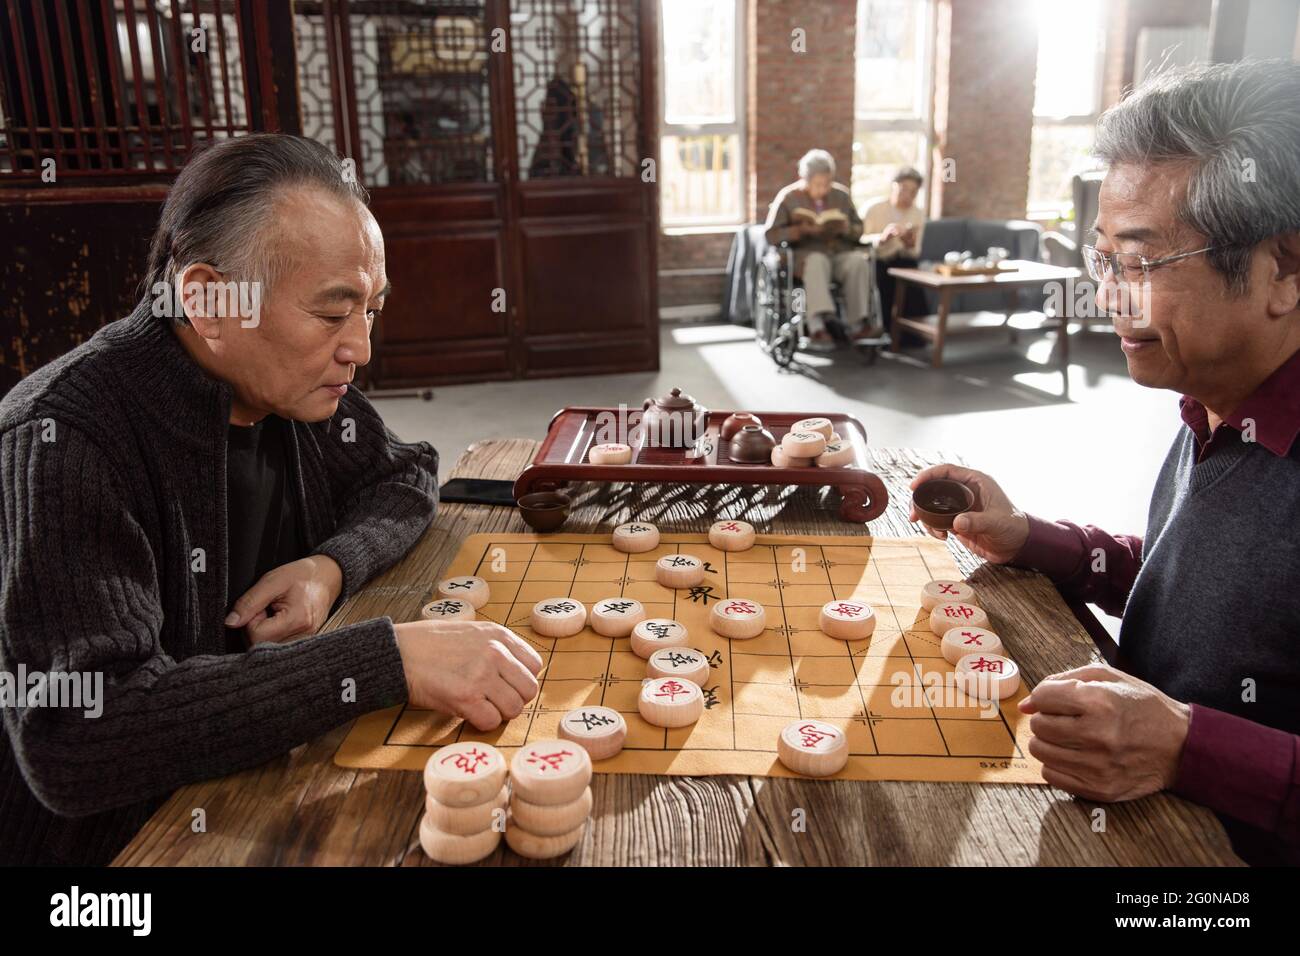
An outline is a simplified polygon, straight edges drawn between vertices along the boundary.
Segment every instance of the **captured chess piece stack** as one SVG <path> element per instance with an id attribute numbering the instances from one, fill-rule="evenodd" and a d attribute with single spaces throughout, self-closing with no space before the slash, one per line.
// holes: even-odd
<path id="1" fill-rule="evenodd" d="M 771 463 L 778 467 L 844 467 L 853 463 L 855 455 L 851 444 L 835 432 L 830 421 L 822 416 L 796 421 L 771 452 Z"/>
<path id="2" fill-rule="evenodd" d="M 431 756 L 425 766 L 424 779 L 426 790 L 425 813 L 420 823 L 419 836 L 422 848 L 431 859 L 444 864 L 462 865 L 478 861 L 491 854 L 500 843 L 508 798 L 506 761 L 500 751 L 491 745 L 479 742 L 459 742 L 442 747 Z"/>
<path id="3" fill-rule="evenodd" d="M 592 811 L 593 799 L 589 784 L 592 777 L 592 760 L 586 748 L 571 741 L 560 739 L 544 739 L 526 745 L 517 751 L 510 764 L 510 812 L 506 830 L 506 842 L 518 855 L 531 859 L 548 859 L 567 853 L 577 844 Z"/>

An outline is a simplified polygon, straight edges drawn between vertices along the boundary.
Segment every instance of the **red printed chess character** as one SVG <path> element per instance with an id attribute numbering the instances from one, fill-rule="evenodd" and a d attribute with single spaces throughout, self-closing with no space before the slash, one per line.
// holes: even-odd
<path id="1" fill-rule="evenodd" d="M 744 601 L 731 601 L 723 609 L 723 614 L 743 614 L 747 615 L 756 613 L 756 608 L 752 603 Z"/>
<path id="2" fill-rule="evenodd" d="M 668 697 L 671 701 L 675 701 L 675 697 L 679 694 L 688 693 L 687 688 L 676 680 L 669 680 L 660 684 L 660 691 L 654 695 L 660 697 Z"/>
<path id="3" fill-rule="evenodd" d="M 970 670 L 976 672 L 1003 673 L 1003 662 L 1000 660 L 990 660 L 981 656 L 978 660 L 972 663 Z"/>
<path id="4" fill-rule="evenodd" d="M 539 771 L 544 773 L 546 769 L 559 770 L 565 761 L 565 758 L 572 756 L 572 751 L 560 751 L 547 754 L 543 754 L 535 752 L 528 758 L 527 763 L 537 764 Z"/>
<path id="5" fill-rule="evenodd" d="M 940 593 L 947 594 L 957 594 L 959 593 L 955 586 L 951 584 L 944 583 L 939 586 Z"/>
<path id="6" fill-rule="evenodd" d="M 944 615 L 950 618 L 959 617 L 965 619 L 969 619 L 973 614 L 973 609 L 966 605 L 944 605 Z"/>
<path id="7" fill-rule="evenodd" d="M 473 747 L 469 751 L 450 754 L 443 758 L 440 763 L 445 764 L 451 761 L 454 769 L 467 774 L 476 774 L 479 767 L 488 762 L 488 755 Z"/>
<path id="8" fill-rule="evenodd" d="M 825 740 L 834 738 L 837 734 L 833 732 L 824 731 L 810 724 L 806 724 L 798 727 L 798 732 L 801 736 L 802 740 L 802 746 L 810 748 L 816 747 Z"/>
<path id="9" fill-rule="evenodd" d="M 722 524 L 719 526 L 720 530 L 727 531 L 738 532 L 741 530 L 735 521 Z"/>
<path id="10" fill-rule="evenodd" d="M 864 610 L 862 606 L 849 603 L 841 602 L 831 609 L 832 612 L 851 617 L 855 617 L 861 614 Z"/>
<path id="11" fill-rule="evenodd" d="M 967 639 L 963 643 L 967 645 L 975 644 L 976 645 L 982 645 L 982 640 L 978 632 L 966 631 L 961 631 L 960 636 Z"/>

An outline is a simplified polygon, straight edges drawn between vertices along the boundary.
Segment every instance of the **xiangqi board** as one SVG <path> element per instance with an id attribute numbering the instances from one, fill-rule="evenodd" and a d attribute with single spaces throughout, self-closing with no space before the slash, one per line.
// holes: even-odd
<path id="1" fill-rule="evenodd" d="M 596 763 L 595 772 L 697 775 L 726 774 L 793 776 L 777 759 L 778 736 L 789 722 L 803 718 L 825 721 L 845 730 L 851 755 L 836 779 L 1043 783 L 1039 763 L 1027 754 L 1028 719 L 1016 709 L 1025 688 L 992 707 L 945 693 L 943 677 L 953 672 L 921 606 L 921 588 L 932 579 L 962 577 L 944 543 L 928 538 L 760 535 L 747 552 L 724 552 L 710 546 L 706 535 L 664 533 L 657 549 L 631 555 L 613 549 L 608 535 L 475 534 L 467 538 L 441 577 L 478 576 L 489 582 L 491 594 L 478 616 L 506 625 L 531 643 L 544 660 L 540 692 L 520 716 L 486 734 L 451 716 L 399 706 L 360 717 L 335 756 L 341 766 L 419 770 L 439 747 L 458 741 L 484 740 L 508 752 L 531 741 L 556 736 L 560 717 L 577 707 L 603 705 L 623 713 L 629 729 L 621 754 Z M 689 644 L 709 657 L 705 712 L 695 724 L 678 728 L 656 728 L 641 718 L 636 705 L 647 663 L 631 651 L 630 638 L 600 637 L 589 625 L 572 637 L 546 638 L 532 632 L 529 613 L 537 601 L 564 596 L 590 605 L 615 595 L 642 602 L 647 617 L 675 619 L 689 629 Z M 827 637 L 819 628 L 819 611 L 826 602 L 854 598 L 871 603 L 879 620 L 870 639 L 850 642 Z M 759 602 L 766 608 L 767 628 L 749 640 L 726 640 L 709 629 L 709 614 L 716 601 L 739 597 Z M 656 582 L 656 560 L 682 551 L 706 562 L 705 580 L 695 587 L 673 590 Z"/>

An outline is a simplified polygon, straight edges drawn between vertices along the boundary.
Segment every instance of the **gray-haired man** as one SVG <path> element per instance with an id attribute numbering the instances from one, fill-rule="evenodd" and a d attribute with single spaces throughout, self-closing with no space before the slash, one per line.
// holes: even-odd
<path id="1" fill-rule="evenodd" d="M 832 341 L 823 319 L 836 316 L 831 287 L 832 278 L 841 285 L 847 328 L 859 339 L 881 334 L 879 327 L 869 328 L 863 324 L 871 315 L 873 277 L 865 249 L 858 244 L 864 228 L 847 187 L 833 181 L 836 163 L 828 152 L 815 148 L 804 155 L 798 164 L 799 179 L 780 190 L 771 205 L 766 224 L 766 239 L 774 245 L 786 240 L 794 247 L 795 274 L 802 279 L 806 296 L 807 328 L 813 343 L 828 344 Z"/>
<path id="2" fill-rule="evenodd" d="M 7 672 L 103 675 L 106 692 L 98 718 L 73 708 L 4 707 L 0 759 L 0 863 L 92 863 L 109 861 L 171 789 L 267 760 L 355 716 L 400 701 L 460 715 L 484 731 L 518 714 L 536 692 L 541 660 L 522 639 L 493 622 L 364 622 L 312 637 L 334 606 L 407 551 L 431 522 L 437 499 L 437 454 L 430 445 L 399 442 L 350 381 L 370 357 L 369 332 L 389 293 L 382 237 L 359 189 L 330 150 L 307 139 L 261 134 L 223 141 L 192 158 L 169 193 L 151 249 L 146 294 L 131 316 L 103 327 L 90 341 L 18 384 L 0 406 L 0 465 L 5 476 L 0 522 L 0 663 Z"/>
<path id="3" fill-rule="evenodd" d="M 1162 76 L 1107 113 L 1098 127 L 1097 152 L 1110 166 L 1100 192 L 1096 247 L 1085 256 L 1098 286 L 1098 303 L 1112 315 L 1131 377 L 1141 385 L 1178 391 L 1183 421 L 1152 493 L 1146 539 L 1066 522 L 1047 522 L 1018 511 L 994 480 L 981 473 L 946 465 L 926 470 L 916 480 L 943 475 L 967 482 L 978 494 L 977 509 L 954 522 L 957 537 L 987 560 L 1033 567 L 1050 575 L 1079 612 L 1086 601 L 1123 616 L 1116 667 L 1090 666 L 1045 678 L 1021 706 L 1031 717 L 1031 753 L 1043 762 L 1046 781 L 1092 800 L 1130 800 L 1167 788 L 1219 812 L 1239 854 L 1251 862 L 1300 862 L 1300 437 L 1300 63 L 1269 61 L 1233 63 Z"/>

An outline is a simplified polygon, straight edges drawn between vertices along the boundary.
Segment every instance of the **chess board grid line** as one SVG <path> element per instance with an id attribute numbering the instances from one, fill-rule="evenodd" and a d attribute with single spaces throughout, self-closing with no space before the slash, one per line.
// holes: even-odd
<path id="1" fill-rule="evenodd" d="M 818 545 L 821 556 L 820 565 L 827 578 L 828 586 L 831 586 L 834 595 L 834 589 L 830 574 L 830 562 L 825 553 L 824 546 Z M 850 666 L 856 675 L 857 671 L 853 650 L 849 642 L 845 642 L 846 651 L 848 655 Z M 870 714 L 865 694 L 862 690 L 861 685 L 856 683 L 864 714 Z M 873 747 L 878 748 L 874 727 L 868 718 L 866 725 L 872 739 Z M 896 614 L 890 605 L 890 612 L 894 619 L 895 624 L 899 623 Z"/>
<path id="2" fill-rule="evenodd" d="M 784 602 L 783 588 L 777 588 L 778 599 L 781 603 L 782 623 L 785 631 L 784 635 L 787 645 L 788 659 L 790 663 L 792 680 L 796 680 L 796 689 L 795 698 L 798 711 L 798 719 L 803 720 L 801 695 L 798 693 L 796 671 L 788 619 Z M 777 548 L 772 548 L 773 569 L 779 580 L 780 576 L 780 568 L 778 560 L 778 552 Z M 728 594 L 730 594 L 730 568 L 729 563 L 727 567 L 728 583 Z M 735 715 L 733 710 L 732 715 L 733 729 L 735 722 Z M 733 669 L 733 682 L 734 680 L 734 667 Z"/>
<path id="3" fill-rule="evenodd" d="M 877 750 L 873 753 L 853 752 L 851 756 L 864 757 L 960 759 L 997 760 L 1026 759 L 1015 736 L 999 706 L 998 718 L 1011 739 L 1015 754 L 1015 758 L 1008 758 L 1006 754 L 981 754 L 969 755 L 952 753 L 937 715 L 930 704 L 926 704 L 927 715 L 914 717 L 902 717 L 874 718 L 880 720 L 934 720 L 940 739 L 944 742 L 945 754 L 923 753 L 883 753 L 879 751 L 872 726 L 872 720 L 862 693 L 862 687 L 880 688 L 893 687 L 898 685 L 864 684 L 855 681 L 851 684 L 808 684 L 807 687 L 857 687 L 863 703 L 863 717 L 860 721 L 867 726 Z M 754 684 L 776 686 L 794 686 L 797 704 L 800 696 L 800 686 L 793 674 L 795 666 L 791 634 L 802 633 L 817 633 L 811 629 L 789 628 L 782 589 L 778 587 L 778 594 L 781 599 L 782 618 L 786 623 L 787 654 L 744 651 L 731 651 L 732 660 L 738 655 L 757 657 L 784 657 L 791 661 L 792 679 L 790 684 L 753 681 L 741 681 L 741 685 Z M 398 725 L 402 716 L 411 708 L 403 703 L 384 736 L 384 746 L 437 749 L 447 744 L 409 744 L 392 741 L 391 734 Z M 864 572 L 869 567 L 873 567 L 881 589 L 888 593 L 888 587 L 905 587 L 906 585 L 885 585 L 879 566 L 870 560 L 870 556 L 875 547 L 874 542 L 870 545 L 851 543 L 836 543 L 833 547 L 866 549 L 868 555 L 866 563 L 860 566 Z M 918 660 L 908 644 L 907 636 L 913 631 L 903 629 L 894 606 L 889 604 L 889 610 L 899 628 L 895 635 L 904 638 L 903 642 L 914 676 L 919 679 L 923 677 Z M 527 573 L 536 557 L 537 551 L 546 542 L 532 541 L 532 548 L 505 619 L 509 621 L 518 602 L 519 593 L 527 581 Z M 732 724 L 733 738 L 733 751 L 745 753 L 775 753 L 775 751 L 739 747 L 736 735 L 735 716 L 767 717 L 771 714 L 737 712 L 729 706 L 728 715 Z M 831 561 L 826 555 L 825 546 L 818 544 L 822 559 L 821 565 L 826 573 L 829 587 L 834 596 L 834 583 L 830 578 L 830 567 L 835 566 L 857 566 L 856 563 Z M 570 592 L 577 582 L 577 574 L 583 564 L 587 542 L 554 542 L 556 544 L 579 544 L 579 556 L 575 561 L 574 575 L 570 582 Z M 924 566 L 927 574 L 933 579 L 936 574 L 926 557 L 925 548 L 913 546 L 912 551 Z M 760 543 L 759 546 L 770 548 L 778 582 L 781 580 L 778 558 L 778 549 L 789 545 Z M 671 751 L 667 744 L 668 730 L 664 729 L 664 744 L 659 748 L 633 746 L 624 749 L 650 753 Z M 681 752 L 729 752 L 727 747 L 683 747 L 670 749 Z M 538 713 L 551 713 L 547 708 L 531 708 L 529 726 L 525 733 L 523 743 L 517 746 L 525 746 Z M 731 593 L 728 552 L 723 552 L 724 566 L 723 575 L 728 598 Z M 487 554 L 493 545 L 507 543 L 490 540 L 485 543 L 483 552 L 476 565 L 476 571 L 480 568 Z M 612 672 L 615 638 L 610 638 L 610 646 L 607 652 L 607 673 Z M 610 681 L 600 681 L 602 688 L 601 699 L 602 705 L 610 682 L 632 681 L 628 679 L 615 678 Z M 837 659 L 841 655 L 803 654 L 798 656 L 817 659 Z M 736 683 L 732 665 L 730 660 L 728 666 L 732 694 L 731 701 L 735 700 L 734 687 Z M 948 717 L 943 720 L 966 721 L 981 721 L 987 719 L 980 717 Z M 553 655 L 564 651 L 553 638 L 548 653 Z M 631 554 L 624 559 L 624 580 L 630 571 Z M 457 730 L 456 739 L 460 740 L 467 725 L 462 720 Z M 673 611 L 675 620 L 677 608 L 677 589 L 673 589 Z M 821 605 L 791 604 L 792 608 L 820 607 Z M 852 646 L 847 645 L 851 665 L 854 664 Z M 684 543 L 702 543 L 695 541 L 689 541 L 687 535 L 679 539 Z M 626 580 L 620 585 L 620 597 L 625 592 Z M 868 656 L 869 644 L 863 650 L 863 657 Z M 578 678 L 556 678 L 562 681 L 582 679 Z M 548 674 L 544 674 L 543 687 L 549 672 L 549 660 L 547 666 Z M 614 564 L 618 562 L 592 562 L 587 563 Z M 600 653 L 589 651 L 571 651 L 577 653 Z M 901 655 L 882 655 L 887 658 L 898 656 L 902 660 Z M 801 703 L 798 720 L 803 717 Z M 741 565 L 760 562 L 736 562 Z M 539 687 L 538 701 L 543 689 Z M 728 639 L 729 649 L 734 643 Z M 707 609 L 707 596 L 703 603 Z M 851 716 L 848 720 L 858 720 Z M 636 712 L 619 712 L 632 714 Z"/>
<path id="4" fill-rule="evenodd" d="M 994 760 L 1028 759 L 1021 757 L 1013 758 L 1004 753 L 994 754 L 950 754 L 899 752 L 879 752 L 851 751 L 849 755 L 864 758 L 910 758 Z M 650 747 L 630 745 L 622 748 L 624 752 L 656 754 L 669 752 L 686 753 L 725 753 L 736 752 L 752 754 L 769 754 L 776 755 L 779 751 L 749 747 L 694 747 L 686 748 Z M 416 744 L 396 742 L 389 746 L 400 748 L 423 749 L 438 749 L 448 744 Z M 526 741 L 520 744 L 494 744 L 501 750 L 516 750 L 528 745 Z M 722 775 L 738 775 L 731 771 L 724 771 Z"/>

